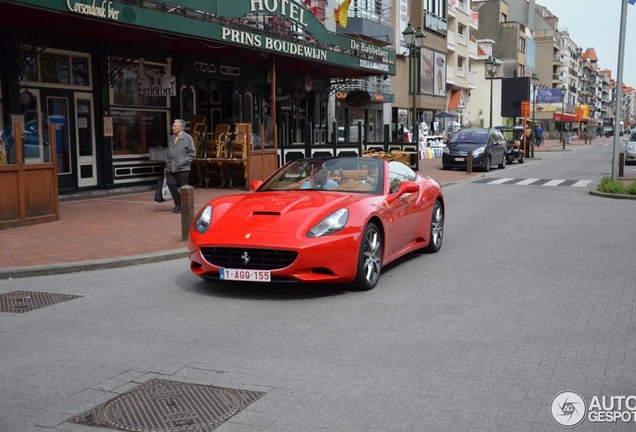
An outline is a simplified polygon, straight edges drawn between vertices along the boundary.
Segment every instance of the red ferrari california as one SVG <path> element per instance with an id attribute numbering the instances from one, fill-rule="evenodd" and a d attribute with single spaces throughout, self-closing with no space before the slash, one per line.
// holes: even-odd
<path id="1" fill-rule="evenodd" d="M 442 189 L 433 179 L 420 175 L 403 163 L 367 157 L 300 159 L 287 163 L 263 182 L 255 180 L 251 185 L 254 192 L 217 198 L 205 205 L 197 214 L 191 228 L 188 246 L 191 270 L 195 275 L 212 280 L 266 282 L 349 283 L 355 290 L 371 290 L 378 282 L 383 265 L 415 250 L 439 251 L 442 245 L 445 207 Z"/>

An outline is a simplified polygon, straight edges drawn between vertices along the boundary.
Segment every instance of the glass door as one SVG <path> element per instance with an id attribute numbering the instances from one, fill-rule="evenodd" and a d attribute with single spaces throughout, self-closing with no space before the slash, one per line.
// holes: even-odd
<path id="1" fill-rule="evenodd" d="M 75 137 L 74 131 L 75 123 L 73 92 L 65 89 L 40 88 L 40 94 L 42 110 L 46 115 L 50 131 L 47 135 L 51 142 L 50 146 L 51 150 L 52 160 L 56 165 L 58 177 L 58 190 L 73 189 L 77 187 L 77 182 L 76 178 L 77 174 L 76 155 L 74 151 L 75 147 L 74 141 Z"/>
<path id="2" fill-rule="evenodd" d="M 75 111 L 75 127 L 76 142 L 78 183 L 78 187 L 97 186 L 97 175 L 95 143 L 95 132 L 92 94 L 88 93 L 74 93 Z"/>

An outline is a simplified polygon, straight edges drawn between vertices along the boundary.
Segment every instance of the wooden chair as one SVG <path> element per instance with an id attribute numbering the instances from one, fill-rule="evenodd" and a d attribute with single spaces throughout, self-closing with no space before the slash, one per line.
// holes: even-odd
<path id="1" fill-rule="evenodd" d="M 215 127 L 215 131 L 211 139 L 207 141 L 207 157 L 224 158 L 228 158 L 228 143 L 231 141 L 230 126 L 226 124 L 220 124 Z"/>
<path id="2" fill-rule="evenodd" d="M 196 150 L 196 157 L 200 158 L 204 157 L 204 145 L 207 129 L 206 123 L 198 123 L 195 124 L 192 132 Z"/>

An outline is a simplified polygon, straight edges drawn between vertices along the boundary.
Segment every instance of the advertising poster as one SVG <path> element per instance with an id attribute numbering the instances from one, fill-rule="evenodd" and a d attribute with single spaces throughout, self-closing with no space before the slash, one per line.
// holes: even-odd
<path id="1" fill-rule="evenodd" d="M 446 96 L 446 55 L 441 53 L 435 52 L 434 74 L 434 95 L 439 96 Z"/>
<path id="2" fill-rule="evenodd" d="M 421 53 L 421 67 L 420 88 L 420 92 L 424 94 L 433 95 L 435 87 L 434 86 L 434 52 L 431 50 L 426 48 L 422 48 Z"/>

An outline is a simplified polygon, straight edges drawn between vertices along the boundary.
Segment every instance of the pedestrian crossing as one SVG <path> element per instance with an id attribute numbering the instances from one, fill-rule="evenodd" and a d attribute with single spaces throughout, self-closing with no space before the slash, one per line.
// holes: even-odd
<path id="1" fill-rule="evenodd" d="M 500 185 L 504 184 L 508 185 L 525 186 L 538 186 L 555 187 L 560 186 L 582 188 L 590 184 L 593 180 L 580 180 L 558 179 L 520 178 L 481 178 L 471 183 L 489 184 L 492 185 Z"/>

